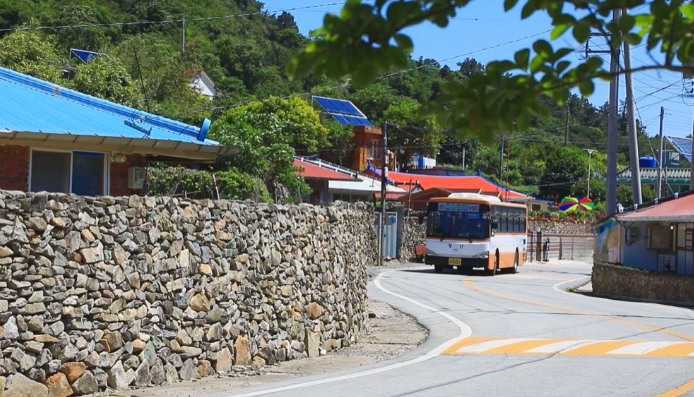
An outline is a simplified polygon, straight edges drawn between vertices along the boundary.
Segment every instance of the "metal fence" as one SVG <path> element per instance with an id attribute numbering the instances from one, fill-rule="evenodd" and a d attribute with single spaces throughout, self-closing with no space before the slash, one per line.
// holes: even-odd
<path id="1" fill-rule="evenodd" d="M 539 262 L 553 260 L 592 260 L 594 249 L 594 235 L 567 235 L 534 233 L 528 233 L 528 262 Z"/>

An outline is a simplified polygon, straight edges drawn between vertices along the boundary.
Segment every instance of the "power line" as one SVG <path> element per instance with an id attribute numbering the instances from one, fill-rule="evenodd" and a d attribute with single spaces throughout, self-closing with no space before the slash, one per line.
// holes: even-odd
<path id="1" fill-rule="evenodd" d="M 0 32 L 22 31 L 43 30 L 48 30 L 74 28 L 108 27 L 137 25 L 164 24 L 201 21 L 218 20 L 266 14 L 266 10 L 260 11 L 217 16 L 192 18 L 185 18 L 169 19 L 158 21 L 137 21 L 125 22 L 103 23 L 90 23 L 69 25 L 47 26 L 31 26 L 12 28 L 6 28 L 0 29 Z M 345 3 L 330 3 L 318 5 L 305 6 L 283 9 L 280 11 L 293 11 L 337 5 L 342 5 Z"/>

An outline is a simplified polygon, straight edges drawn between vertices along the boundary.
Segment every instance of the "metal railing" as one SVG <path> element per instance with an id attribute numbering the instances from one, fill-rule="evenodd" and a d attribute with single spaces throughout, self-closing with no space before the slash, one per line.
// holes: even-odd
<path id="1" fill-rule="evenodd" d="M 594 249 L 594 235 L 566 235 L 556 234 L 528 233 L 528 262 L 539 262 L 553 260 L 592 260 Z"/>

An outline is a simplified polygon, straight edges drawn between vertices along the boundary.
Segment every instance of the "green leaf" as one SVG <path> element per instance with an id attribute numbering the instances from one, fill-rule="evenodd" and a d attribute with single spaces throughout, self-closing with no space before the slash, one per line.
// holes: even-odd
<path id="1" fill-rule="evenodd" d="M 514 59 L 519 69 L 526 70 L 528 67 L 530 54 L 530 50 L 528 49 L 524 49 L 519 51 L 514 54 Z"/>
<path id="2" fill-rule="evenodd" d="M 579 83 L 578 87 L 580 91 L 582 96 L 586 97 L 591 95 L 593 93 L 594 89 L 594 84 L 592 80 L 587 80 Z"/>
<path id="3" fill-rule="evenodd" d="M 533 43 L 533 48 L 535 52 L 539 55 L 546 57 L 549 55 L 553 54 L 553 50 L 551 45 L 545 40 L 537 40 L 537 41 Z"/>
<path id="4" fill-rule="evenodd" d="M 510 10 L 517 5 L 518 1 L 519 0 L 504 0 L 504 11 L 506 11 L 506 12 Z"/>
<path id="5" fill-rule="evenodd" d="M 406 35 L 402 34 L 398 34 L 393 37 L 396 42 L 401 48 L 404 52 L 409 53 L 413 52 L 414 46 L 414 45 L 410 37 Z"/>
<path id="6" fill-rule="evenodd" d="M 568 24 L 560 24 L 562 25 L 555 26 L 552 30 L 550 35 L 550 39 L 555 40 L 562 36 L 572 25 Z"/>
<path id="7" fill-rule="evenodd" d="M 689 19 L 694 19 L 694 4 L 692 3 L 687 3 L 680 6 L 680 11 L 683 15 Z"/>

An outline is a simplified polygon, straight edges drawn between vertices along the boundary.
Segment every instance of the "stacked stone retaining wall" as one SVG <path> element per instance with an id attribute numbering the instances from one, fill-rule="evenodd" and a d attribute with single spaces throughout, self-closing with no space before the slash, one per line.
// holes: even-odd
<path id="1" fill-rule="evenodd" d="M 0 191 L 0 393 L 5 395 L 60 396 L 81 395 L 109 388 L 143 387 L 231 372 L 233 367 L 274 362 L 319 355 L 319 349 L 335 349 L 356 342 L 365 328 L 367 265 L 375 261 L 376 249 L 372 210 L 365 205 L 323 207 L 267 205 L 222 201 L 191 201 L 159 197 L 90 198 L 53 194 L 30 194 Z"/>
<path id="2" fill-rule="evenodd" d="M 694 305 L 694 277 L 663 273 L 650 272 L 616 265 L 595 263 L 593 267 L 592 276 L 592 289 L 595 294 L 602 296 L 620 299 L 632 299 L 648 301 L 676 303 Z"/>

